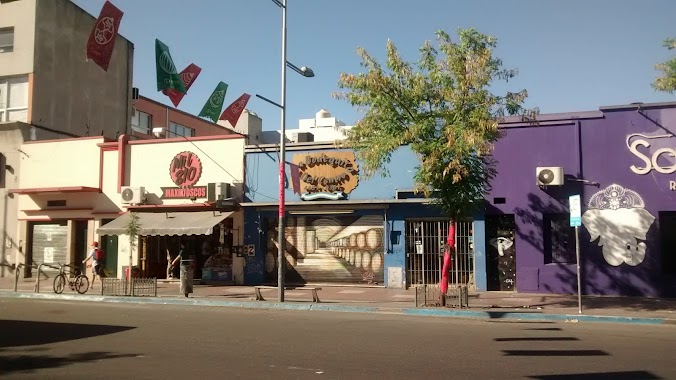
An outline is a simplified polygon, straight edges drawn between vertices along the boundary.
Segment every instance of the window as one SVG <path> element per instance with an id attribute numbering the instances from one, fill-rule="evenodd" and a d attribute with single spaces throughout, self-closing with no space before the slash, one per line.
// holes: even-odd
<path id="1" fill-rule="evenodd" d="M 13 51 L 14 43 L 14 27 L 10 28 L 0 28 L 0 53 L 8 53 Z"/>
<path id="2" fill-rule="evenodd" d="M 0 122 L 15 121 L 27 122 L 28 98 L 28 76 L 21 76 L 23 77 L 0 78 Z"/>
<path id="3" fill-rule="evenodd" d="M 133 131 L 149 135 L 151 133 L 152 123 L 152 117 L 151 115 L 141 111 L 135 110 L 134 115 L 131 123 Z"/>
<path id="4" fill-rule="evenodd" d="M 170 123 L 170 132 L 168 137 L 184 136 L 185 137 L 193 137 L 194 135 L 194 129 L 189 128 L 179 124 L 173 123 Z"/>
<path id="5" fill-rule="evenodd" d="M 659 226 L 661 238 L 661 249 L 662 273 L 672 275 L 676 274 L 676 255 L 674 255 L 674 247 L 676 243 L 676 211 L 669 212 L 659 212 Z"/>
<path id="6" fill-rule="evenodd" d="M 545 252 L 545 264 L 558 263 L 575 263 L 575 241 L 574 228 L 570 227 L 569 214 L 543 214 L 543 220 L 544 224 L 543 229 L 543 236 Z"/>

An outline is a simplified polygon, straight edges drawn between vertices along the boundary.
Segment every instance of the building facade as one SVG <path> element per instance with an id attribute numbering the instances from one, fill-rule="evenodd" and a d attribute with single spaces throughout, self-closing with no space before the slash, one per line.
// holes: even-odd
<path id="1" fill-rule="evenodd" d="M 180 243 L 184 243 L 195 256 L 198 277 L 224 283 L 242 283 L 243 259 L 235 253 L 241 244 L 242 214 L 237 208 L 242 195 L 244 137 L 237 134 L 200 138 L 182 138 L 131 141 L 123 134 L 116 142 L 100 137 L 23 143 L 22 170 L 17 187 L 7 191 L 18 199 L 18 235 L 24 244 L 14 261 L 27 264 L 27 276 L 31 275 L 30 265 L 45 263 L 78 263 L 85 257 L 92 242 L 97 240 L 107 253 L 106 270 L 109 276 L 123 277 L 130 264 L 140 270 L 141 275 L 166 279 L 168 261 L 178 253 Z M 126 230 L 131 211 L 138 215 L 141 228 L 138 239 L 130 240 Z"/>
<path id="2" fill-rule="evenodd" d="M 0 122 L 19 121 L 40 127 L 44 130 L 60 131 L 71 137 L 102 135 L 111 138 L 128 132 L 130 125 L 133 61 L 133 44 L 121 36 L 117 37 L 108 71 L 85 59 L 85 51 L 89 35 L 97 19 L 68 0 L 22 0 L 0 3 Z"/>
<path id="3" fill-rule="evenodd" d="M 148 139 L 184 137 L 198 137 L 224 135 L 239 133 L 226 125 L 213 123 L 207 120 L 193 115 L 140 95 L 137 99 L 133 100 L 133 108 L 131 126 L 133 139 Z M 254 114 L 246 112 L 237 124 L 242 130 L 247 122 L 255 123 L 257 117 L 258 125 L 262 124 L 261 120 Z"/>
<path id="4" fill-rule="evenodd" d="M 465 284 L 479 291 L 490 290 L 552 293 L 576 293 L 575 229 L 570 226 L 569 200 L 571 195 L 580 195 L 582 208 L 579 244 L 583 294 L 610 295 L 676 296 L 676 257 L 674 253 L 676 224 L 676 137 L 676 103 L 602 107 L 598 111 L 563 114 L 541 115 L 535 125 L 511 119 L 501 125 L 504 135 L 496 144 L 493 156 L 497 162 L 497 174 L 480 213 L 459 221 L 456 230 L 456 255 L 450 275 L 451 282 Z M 285 192 L 287 213 L 286 238 L 287 282 L 300 283 L 381 284 L 390 288 L 439 283 L 442 255 L 449 219 L 411 191 L 417 158 L 406 146 L 392 154 L 389 177 L 362 178 L 353 153 L 326 143 L 291 143 L 285 160 L 298 166 L 301 192 L 295 195 L 290 186 Z M 276 283 L 277 185 L 278 160 L 274 145 L 246 147 L 245 244 L 254 245 L 255 256 L 246 258 L 245 284 Z"/>

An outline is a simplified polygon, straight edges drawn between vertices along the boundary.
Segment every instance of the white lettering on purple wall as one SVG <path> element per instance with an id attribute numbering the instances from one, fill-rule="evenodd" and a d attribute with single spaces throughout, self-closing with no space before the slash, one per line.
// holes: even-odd
<path id="1" fill-rule="evenodd" d="M 634 173 L 641 175 L 647 174 L 654 170 L 662 174 L 672 174 L 676 172 L 676 148 L 660 148 L 653 152 L 651 156 L 647 155 L 639 149 L 639 147 L 648 148 L 652 145 L 646 139 L 650 139 L 673 138 L 674 134 L 668 134 L 652 136 L 648 136 L 637 133 L 627 136 L 626 144 L 630 152 L 643 162 L 643 166 L 631 165 L 630 168 Z M 636 139 L 630 143 L 630 140 L 636 136 L 642 137 L 645 139 Z M 666 165 L 664 161 L 671 161 Z"/>

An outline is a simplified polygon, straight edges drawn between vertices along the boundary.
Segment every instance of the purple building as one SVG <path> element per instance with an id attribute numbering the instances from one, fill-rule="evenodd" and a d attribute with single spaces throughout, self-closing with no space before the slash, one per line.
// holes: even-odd
<path id="1" fill-rule="evenodd" d="M 497 143 L 493 154 L 499 169 L 485 203 L 485 210 L 458 223 L 457 254 L 450 278 L 453 283 L 463 283 L 478 291 L 504 290 L 550 293 L 573 293 L 577 291 L 575 229 L 571 227 L 569 196 L 580 195 L 579 242 L 583 294 L 614 295 L 676 296 L 676 119 L 676 103 L 601 107 L 599 111 L 541 115 L 537 126 L 509 120 L 503 124 L 504 136 Z M 290 144 L 286 161 L 313 164 L 300 169 L 303 180 L 317 180 L 317 170 L 332 181 L 330 188 L 308 183 L 298 195 L 289 188 L 286 193 L 288 214 L 287 259 L 290 283 L 378 283 L 392 288 L 438 283 L 441 268 L 440 243 L 444 241 L 449 219 L 412 192 L 416 156 L 405 146 L 392 155 L 389 177 L 361 178 L 358 174 L 358 162 L 350 162 L 350 153 L 325 143 Z M 245 243 L 255 245 L 255 254 L 246 258 L 245 283 L 254 284 L 276 281 L 276 177 L 278 165 L 274 146 L 248 146 L 246 156 Z M 315 168 L 331 162 L 335 165 L 327 173 Z"/>

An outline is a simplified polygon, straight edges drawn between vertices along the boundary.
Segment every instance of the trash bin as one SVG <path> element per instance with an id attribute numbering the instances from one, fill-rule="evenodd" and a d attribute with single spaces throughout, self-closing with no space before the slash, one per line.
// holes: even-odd
<path id="1" fill-rule="evenodd" d="M 181 260 L 180 265 L 180 292 L 184 294 L 187 298 L 189 293 L 193 293 L 193 281 L 194 273 L 193 264 L 194 260 L 189 259 L 187 260 Z"/>

